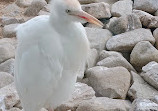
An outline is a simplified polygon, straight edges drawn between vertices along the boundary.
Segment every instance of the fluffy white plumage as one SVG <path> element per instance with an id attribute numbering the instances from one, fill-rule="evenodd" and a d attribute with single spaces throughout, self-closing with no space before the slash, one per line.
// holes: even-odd
<path id="1" fill-rule="evenodd" d="M 83 19 L 83 14 L 81 17 L 81 12 L 83 12 L 79 3 L 77 0 L 54 0 L 52 4 L 52 14 L 49 16 L 45 15 L 36 17 L 18 26 L 17 31 L 18 45 L 16 54 L 15 69 L 15 81 L 18 93 L 20 97 L 23 107 L 25 111 L 39 111 L 42 107 L 50 109 L 48 110 L 55 108 L 65 101 L 69 98 L 74 88 L 74 85 L 76 81 L 78 71 L 83 70 L 87 56 L 89 48 L 89 44 L 84 27 L 81 25 L 80 21 L 89 21 Z M 88 20 L 93 23 L 98 24 L 100 23 L 97 20 L 89 15 L 86 17 L 92 17 Z"/>

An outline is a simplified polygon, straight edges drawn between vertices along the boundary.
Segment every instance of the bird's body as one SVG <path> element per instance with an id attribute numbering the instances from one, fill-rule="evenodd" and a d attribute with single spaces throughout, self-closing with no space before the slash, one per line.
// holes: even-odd
<path id="1" fill-rule="evenodd" d="M 18 45 L 16 54 L 15 69 L 15 81 L 16 85 L 23 107 L 25 111 L 39 111 L 42 107 L 51 109 L 55 108 L 68 99 L 73 91 L 75 82 L 76 82 L 77 74 L 80 70 L 84 70 L 85 63 L 88 53 L 89 48 L 89 44 L 84 27 L 78 22 L 72 22 L 67 19 L 61 19 L 56 16 L 48 16 L 39 16 L 32 19 L 18 26 L 17 31 Z"/>

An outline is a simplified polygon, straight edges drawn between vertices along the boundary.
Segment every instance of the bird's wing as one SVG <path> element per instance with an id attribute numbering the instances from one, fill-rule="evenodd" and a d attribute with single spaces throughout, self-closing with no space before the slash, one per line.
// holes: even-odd
<path id="1" fill-rule="evenodd" d="M 62 56 L 63 58 L 62 52 L 62 48 L 60 42 L 58 38 L 52 37 L 54 35 L 45 33 L 44 34 L 39 32 L 41 31 L 39 30 L 36 35 L 29 35 L 28 38 L 24 39 L 23 40 L 22 36 L 26 36 L 32 32 L 27 32 L 23 27 L 23 30 L 19 30 L 19 34 L 17 31 L 17 36 L 20 36 L 20 40 L 18 44 L 17 53 L 16 51 L 15 71 L 15 80 L 18 92 L 23 100 L 23 101 L 32 102 L 36 100 L 37 101 L 46 101 L 50 96 L 53 92 L 53 91 L 62 75 L 63 66 L 62 61 Z M 39 36 L 40 39 L 36 40 L 29 38 L 31 36 Z"/>

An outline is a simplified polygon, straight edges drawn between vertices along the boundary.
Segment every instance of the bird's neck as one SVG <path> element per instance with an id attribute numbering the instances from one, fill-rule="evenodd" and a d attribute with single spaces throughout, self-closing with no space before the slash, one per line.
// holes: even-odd
<path id="1" fill-rule="evenodd" d="M 73 25 L 74 27 L 74 23 L 68 20 L 66 20 L 61 17 L 61 18 L 56 16 L 50 15 L 49 21 L 52 26 L 55 30 L 61 34 L 67 32 L 67 30 L 71 29 L 72 27 Z"/>

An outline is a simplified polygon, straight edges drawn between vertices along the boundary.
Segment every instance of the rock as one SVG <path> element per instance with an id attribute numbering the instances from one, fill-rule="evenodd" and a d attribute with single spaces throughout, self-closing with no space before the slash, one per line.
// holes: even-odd
<path id="1" fill-rule="evenodd" d="M 134 9 L 142 10 L 147 12 L 152 13 L 156 12 L 158 9 L 158 4 L 157 0 L 142 0 L 144 1 L 140 0 L 134 0 Z"/>
<path id="2" fill-rule="evenodd" d="M 29 16 L 37 16 L 39 12 L 47 3 L 45 0 L 33 0 L 31 4 L 26 10 L 24 14 L 24 15 Z"/>
<path id="3" fill-rule="evenodd" d="M 158 104 L 158 95 L 157 95 L 153 98 L 151 98 L 152 101 Z"/>
<path id="4" fill-rule="evenodd" d="M 158 69 L 158 63 L 153 61 L 149 63 L 142 68 L 143 72 L 141 73 L 141 77 L 142 76 L 144 80 L 157 89 L 158 89 L 158 73 L 157 75 Z"/>
<path id="5" fill-rule="evenodd" d="M 119 34 L 123 33 L 127 31 L 130 31 L 135 29 L 142 28 L 142 25 L 138 17 L 134 14 L 129 14 L 131 15 L 121 16 L 121 17 L 117 19 L 109 25 L 109 29 L 112 33 L 116 35 Z"/>
<path id="6" fill-rule="evenodd" d="M 102 96 L 112 98 L 116 98 L 125 99 L 126 97 L 127 92 L 130 85 L 130 82 L 131 76 L 127 69 L 126 69 L 123 67 L 119 67 L 109 68 L 100 66 L 96 66 L 96 67 L 91 68 L 86 71 L 86 77 L 88 78 L 90 86 L 92 86 L 95 91 L 97 96 Z"/>
<path id="7" fill-rule="evenodd" d="M 154 61 L 158 62 L 158 57 L 157 59 L 158 55 L 158 51 L 150 42 L 146 41 L 142 41 L 138 43 L 137 43 L 133 49 L 130 56 L 130 63 L 134 66 L 137 71 L 141 71 L 141 68 L 145 65 L 152 61 Z"/>
<path id="8" fill-rule="evenodd" d="M 82 9 L 88 13 L 92 15 L 97 18 L 110 18 L 111 17 L 110 8 L 109 4 L 102 2 L 98 3 L 94 3 L 85 5 L 82 5 Z"/>
<path id="9" fill-rule="evenodd" d="M 96 2 L 103 2 L 107 3 L 111 5 L 120 0 L 96 0 Z"/>
<path id="10" fill-rule="evenodd" d="M 0 72 L 0 88 L 4 87 L 12 83 L 14 80 L 13 76 L 5 72 Z"/>
<path id="11" fill-rule="evenodd" d="M 157 10 L 154 15 L 157 16 L 158 16 L 158 10 Z"/>
<path id="12" fill-rule="evenodd" d="M 2 31 L 3 34 L 3 37 L 7 38 L 16 37 L 16 32 L 15 28 L 20 24 L 12 24 L 8 25 L 5 25 L 3 29 L 3 33 Z"/>
<path id="13" fill-rule="evenodd" d="M 128 97 L 132 100 L 133 100 L 137 98 L 142 98 L 147 99 L 152 98 L 156 95 L 158 95 L 158 91 L 144 81 L 141 77 L 141 76 L 132 71 L 131 72 L 131 73 L 133 77 L 133 82 L 134 82 L 130 88 L 128 92 Z"/>
<path id="14" fill-rule="evenodd" d="M 12 108 L 6 111 L 22 111 L 18 108 L 12 107 L 14 108 Z"/>
<path id="15" fill-rule="evenodd" d="M 95 93 L 93 89 L 87 85 L 82 83 L 76 83 L 75 85 L 75 89 L 70 100 L 67 102 L 59 106 L 56 110 L 57 111 L 65 111 L 70 110 L 75 111 L 76 107 L 81 103 L 82 103 L 83 100 L 88 100 L 94 98 L 95 98 Z"/>
<path id="16" fill-rule="evenodd" d="M 117 21 L 118 17 L 114 17 L 110 18 L 108 23 L 106 23 L 104 27 L 105 29 L 109 29 L 109 27 L 110 25 L 115 23 Z M 117 23 L 117 25 L 118 25 L 118 24 Z"/>
<path id="17" fill-rule="evenodd" d="M 131 51 L 136 44 L 141 41 L 148 41 L 152 43 L 153 44 L 155 43 L 155 39 L 152 34 L 150 30 L 141 28 L 139 29 L 137 29 L 127 32 L 117 35 L 114 36 L 108 40 L 106 44 L 106 48 L 109 50 L 118 51 L 127 52 Z"/>
<path id="18" fill-rule="evenodd" d="M 95 3 L 97 1 L 95 0 L 80 0 L 78 1 L 82 4 L 86 4 Z"/>
<path id="19" fill-rule="evenodd" d="M 91 49 L 89 52 L 87 62 L 86 66 L 87 64 L 87 68 L 90 68 L 96 65 L 98 58 L 98 53 L 96 49 Z"/>
<path id="20" fill-rule="evenodd" d="M 5 111 L 6 109 L 10 109 L 11 108 L 15 105 L 20 101 L 19 98 L 19 97 L 15 88 L 15 87 L 14 83 L 11 84 L 6 86 L 0 89 L 0 99 L 1 97 L 0 102 L 0 108 L 4 108 L 5 109 L 1 109 Z"/>
<path id="21" fill-rule="evenodd" d="M 133 13 L 132 12 L 132 8 L 133 2 L 132 1 L 128 1 L 124 0 L 125 1 L 119 1 L 113 4 L 111 10 L 111 12 L 112 16 L 117 17 L 118 17 L 125 15 Z"/>
<path id="22" fill-rule="evenodd" d="M 24 21 L 24 19 L 22 18 L 8 17 L 3 17 L 2 20 L 2 26 L 8 25 L 11 24 L 23 23 Z"/>
<path id="23" fill-rule="evenodd" d="M 86 29 L 88 40 L 89 38 L 90 43 L 90 47 L 93 48 L 97 49 L 97 51 L 100 51 L 105 49 L 105 45 L 108 39 L 112 37 L 112 33 L 108 30 L 107 29 L 103 29 L 89 28 L 86 27 L 85 29 Z"/>
<path id="24" fill-rule="evenodd" d="M 131 107 L 131 103 L 125 100 L 113 99 L 108 98 L 104 97 L 99 97 L 85 101 L 82 102 L 78 107 L 76 111 L 129 111 L 129 110 Z"/>
<path id="25" fill-rule="evenodd" d="M 17 40 L 14 36 L 14 38 L 4 38 L 0 39 L 0 45 L 7 44 L 9 43 L 10 44 L 16 48 L 17 44 Z"/>
<path id="26" fill-rule="evenodd" d="M 146 12 L 139 10 L 133 10 L 133 13 L 137 15 L 139 18 L 141 22 L 145 27 L 152 28 L 157 28 L 158 26 L 158 16 L 154 16 Z"/>
<path id="27" fill-rule="evenodd" d="M 40 10 L 40 13 L 39 11 L 38 16 L 43 15 L 50 15 L 50 13 L 45 11 Z"/>
<path id="28" fill-rule="evenodd" d="M 153 31 L 153 35 L 155 39 L 155 46 L 158 50 L 158 28 Z"/>
<path id="29" fill-rule="evenodd" d="M 123 66 L 124 67 L 130 71 L 133 70 L 131 71 L 135 71 L 135 70 L 131 64 L 120 54 L 117 55 L 119 56 L 116 56 L 109 53 L 113 53 L 113 51 L 107 51 L 103 50 L 100 55 L 102 56 L 103 54 L 108 56 L 106 57 L 102 60 L 98 62 L 97 61 L 97 66 L 102 66 L 110 68 L 111 67 Z"/>
<path id="30" fill-rule="evenodd" d="M 88 23 L 86 23 L 86 27 L 93 28 L 97 28 L 101 29 L 103 28 L 94 24 Z"/>
<path id="31" fill-rule="evenodd" d="M 16 0 L 15 4 L 16 3 L 19 7 L 25 8 L 31 5 L 31 4 L 33 0 Z"/>
<path id="32" fill-rule="evenodd" d="M 133 101 L 132 105 L 132 109 L 129 111 L 158 111 L 158 104 L 155 103 L 147 99 L 137 99 Z"/>
<path id="33" fill-rule="evenodd" d="M 1 12 L 3 16 L 8 17 L 21 17 L 21 16 L 23 13 L 24 9 L 19 7 L 14 3 L 10 3 L 12 4 L 9 4 L 5 7 L 1 9 Z"/>
<path id="34" fill-rule="evenodd" d="M 52 5 L 48 4 L 46 5 L 39 11 L 38 15 L 50 15 L 51 7 L 51 6 Z"/>
<path id="35" fill-rule="evenodd" d="M 12 58 L 5 61 L 5 62 L 0 64 L 0 72 L 6 72 L 12 75 L 14 75 L 14 63 L 15 59 Z"/>
<path id="36" fill-rule="evenodd" d="M 15 55 L 15 49 L 11 44 L 7 43 L 8 44 L 0 44 L 0 53 L 1 51 L 0 56 L 0 63 L 1 63 L 9 59 L 14 57 Z"/>
<path id="37" fill-rule="evenodd" d="M 0 88 L 4 87 L 12 83 L 14 80 L 13 76 L 5 72 L 0 72 Z"/>

